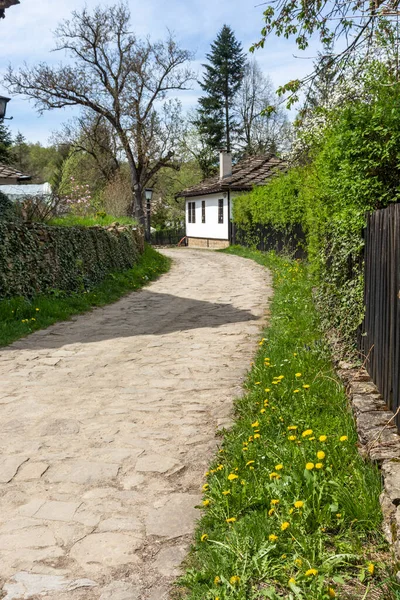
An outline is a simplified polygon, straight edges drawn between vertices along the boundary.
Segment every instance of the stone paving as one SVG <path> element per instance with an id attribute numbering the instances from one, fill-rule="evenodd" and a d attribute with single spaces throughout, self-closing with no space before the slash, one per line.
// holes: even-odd
<path id="1" fill-rule="evenodd" d="M 216 429 L 229 425 L 233 398 L 240 393 L 242 381 L 254 351 L 271 291 L 268 273 L 261 266 L 236 256 L 184 249 L 164 251 L 175 260 L 170 272 L 140 292 L 133 293 L 114 304 L 34 334 L 0 351 L 0 451 L 0 596 L 5 600 L 29 599 L 70 600 L 161 600 L 169 597 L 168 590 L 190 546 L 201 497 L 202 476 L 217 446 Z"/>

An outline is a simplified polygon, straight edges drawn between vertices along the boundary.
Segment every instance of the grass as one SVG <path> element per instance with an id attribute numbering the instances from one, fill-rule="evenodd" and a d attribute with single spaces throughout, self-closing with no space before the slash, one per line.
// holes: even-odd
<path id="1" fill-rule="evenodd" d="M 80 226 L 89 227 L 98 225 L 103 226 L 107 226 L 117 222 L 121 225 L 136 225 L 137 221 L 129 217 L 117 217 L 110 215 L 102 215 L 87 216 L 67 215 L 60 217 L 55 217 L 46 224 L 56 226 L 65 226 L 69 227 L 76 226 Z"/>
<path id="2" fill-rule="evenodd" d="M 203 514 L 196 532 L 196 541 L 188 560 L 186 573 L 179 581 L 177 594 L 191 600 L 223 600 L 230 598 L 243 600 L 280 599 L 327 600 L 331 598 L 388 599 L 400 598 L 399 587 L 392 576 L 387 545 L 381 532 L 380 477 L 377 468 L 361 458 L 357 448 L 357 436 L 354 423 L 343 388 L 332 367 L 331 357 L 320 328 L 320 322 L 312 301 L 312 285 L 305 266 L 300 263 L 234 246 L 225 251 L 253 259 L 273 270 L 275 296 L 272 301 L 270 323 L 259 343 L 259 350 L 247 378 L 244 396 L 236 401 L 236 424 L 224 436 L 220 449 L 206 476 L 202 506 Z"/>
<path id="3" fill-rule="evenodd" d="M 47 327 L 56 322 L 66 320 L 74 315 L 86 312 L 97 306 L 103 306 L 117 300 L 127 293 L 139 289 L 162 274 L 168 271 L 171 263 L 170 259 L 157 252 L 148 245 L 138 263 L 131 269 L 121 272 L 112 273 L 99 285 L 82 293 L 67 294 L 57 289 L 50 295 L 36 297 L 30 300 L 20 297 L 0 301 L 0 346 L 5 346 L 33 332 Z"/>

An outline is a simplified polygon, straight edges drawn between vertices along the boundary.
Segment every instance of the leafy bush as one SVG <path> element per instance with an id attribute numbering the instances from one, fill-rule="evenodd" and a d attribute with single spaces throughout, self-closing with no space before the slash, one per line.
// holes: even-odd
<path id="1" fill-rule="evenodd" d="M 3 221 L 11 219 L 14 214 L 14 209 L 12 201 L 6 195 L 1 192 L 0 193 L 0 221 Z"/>
<path id="2" fill-rule="evenodd" d="M 16 296 L 31 297 L 57 290 L 72 292 L 82 291 L 104 280 L 108 272 L 130 269 L 137 261 L 143 250 L 143 241 L 141 233 L 132 227 L 110 231 L 96 227 L 91 228 L 73 227 L 54 227 L 36 224 L 0 223 L 0 298 Z"/>

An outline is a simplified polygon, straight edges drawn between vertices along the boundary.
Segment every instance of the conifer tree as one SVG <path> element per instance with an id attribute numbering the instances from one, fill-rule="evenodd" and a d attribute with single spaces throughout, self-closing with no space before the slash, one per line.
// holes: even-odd
<path id="1" fill-rule="evenodd" d="M 204 65 L 205 71 L 204 80 L 200 84 L 206 95 L 199 99 L 198 117 L 195 123 L 198 127 L 199 133 L 211 150 L 220 150 L 224 145 L 229 153 L 232 147 L 232 136 L 235 126 L 234 118 L 231 110 L 235 96 L 241 85 L 244 75 L 246 60 L 241 43 L 237 40 L 233 31 L 229 26 L 224 25 L 218 34 L 216 40 L 211 45 L 211 51 L 206 57 L 209 63 Z"/>
<path id="2" fill-rule="evenodd" d="M 12 144 L 12 138 L 11 133 L 8 127 L 6 127 L 4 123 L 0 120 L 0 162 L 8 164 L 11 162 L 12 158 L 11 148 Z"/>

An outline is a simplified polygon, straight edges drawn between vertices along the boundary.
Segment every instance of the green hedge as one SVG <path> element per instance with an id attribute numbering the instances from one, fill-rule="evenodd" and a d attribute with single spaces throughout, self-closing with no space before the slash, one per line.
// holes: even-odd
<path id="1" fill-rule="evenodd" d="M 26 298 L 59 290 L 66 292 L 81 292 L 101 282 L 109 272 L 123 270 L 133 267 L 144 249 L 143 238 L 140 232 L 132 227 L 124 227 L 109 229 L 98 227 L 62 227 L 34 224 L 4 223 L 0 222 L 0 298 L 19 296 Z"/>

